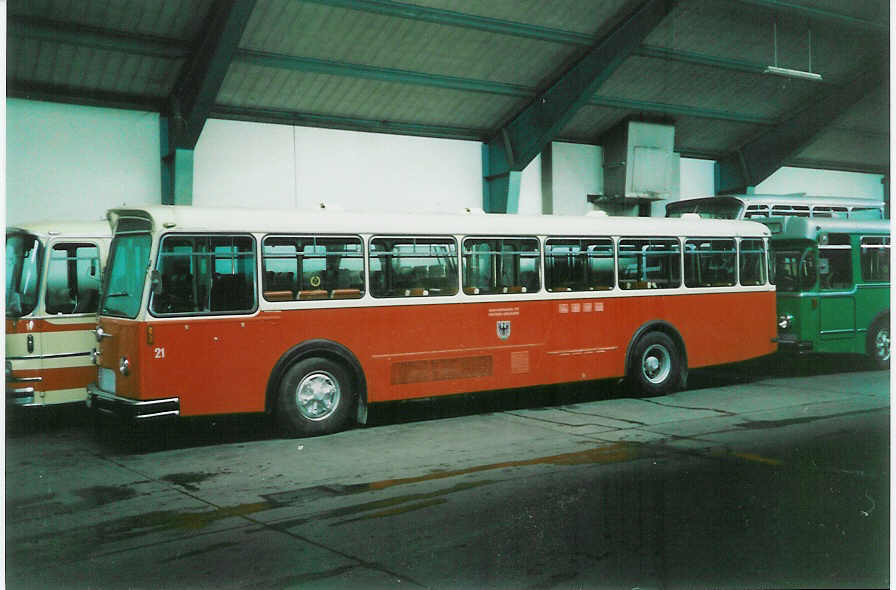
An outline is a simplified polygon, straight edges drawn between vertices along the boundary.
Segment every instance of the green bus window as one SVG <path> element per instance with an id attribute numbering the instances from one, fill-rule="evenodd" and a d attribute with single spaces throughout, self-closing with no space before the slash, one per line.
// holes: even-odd
<path id="1" fill-rule="evenodd" d="M 581 239 L 548 239 L 545 248 L 545 286 L 548 291 L 556 292 L 608 290 L 614 287 L 614 252 L 613 243 L 610 238 L 585 238 Z"/>
<path id="2" fill-rule="evenodd" d="M 161 281 L 161 291 L 152 294 L 150 309 L 156 315 L 227 313 L 252 312 L 255 307 L 255 242 L 250 236 L 197 236 L 169 235 L 162 238 L 157 267 Z"/>
<path id="3" fill-rule="evenodd" d="M 48 267 L 45 304 L 47 313 L 54 314 L 95 313 L 98 307 L 100 274 L 99 251 L 97 245 L 89 243 L 57 243 L 52 247 Z"/>
<path id="4" fill-rule="evenodd" d="M 529 293 L 538 291 L 540 287 L 539 264 L 539 244 L 537 238 L 509 238 L 489 239 L 469 238 L 463 242 L 463 262 L 464 292 L 468 294 L 521 293 Z"/>
<path id="5" fill-rule="evenodd" d="M 740 284 L 746 286 L 764 285 L 766 282 L 766 272 L 767 266 L 765 258 L 765 254 L 764 241 L 760 239 L 742 239 L 740 243 L 740 255 L 739 262 Z"/>
<path id="6" fill-rule="evenodd" d="M 890 282 L 890 237 L 862 237 L 861 242 L 860 261 L 862 272 L 862 279 L 866 282 Z"/>
<path id="7" fill-rule="evenodd" d="M 328 299 L 360 299 L 364 292 L 364 266 L 362 244 L 359 237 L 287 236 L 269 236 L 263 240 L 262 264 L 263 272 L 263 296 L 269 301 Z"/>
<path id="8" fill-rule="evenodd" d="M 853 284 L 852 263 L 852 249 L 849 243 L 849 236 L 844 234 L 828 234 L 828 245 L 819 245 L 818 254 L 818 271 L 820 290 L 842 290 L 851 288 Z"/>
<path id="9" fill-rule="evenodd" d="M 619 285 L 621 289 L 642 289 L 675 288 L 681 286 L 681 267 L 680 244 L 678 239 L 623 239 L 619 241 L 618 251 Z"/>
<path id="10" fill-rule="evenodd" d="M 736 252 L 735 239 L 688 239 L 685 243 L 685 286 L 690 287 L 710 287 L 731 286 L 735 284 Z"/>
<path id="11" fill-rule="evenodd" d="M 457 247 L 454 238 L 431 238 L 398 237 L 394 238 L 375 238 L 370 241 L 370 290 L 373 297 L 447 296 L 456 294 L 458 290 L 457 261 Z"/>

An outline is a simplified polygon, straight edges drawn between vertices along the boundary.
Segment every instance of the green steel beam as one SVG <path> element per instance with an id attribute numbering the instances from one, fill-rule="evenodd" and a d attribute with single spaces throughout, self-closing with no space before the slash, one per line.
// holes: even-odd
<path id="1" fill-rule="evenodd" d="M 507 189 L 511 190 L 519 184 L 509 180 L 511 172 L 521 171 L 556 137 L 557 133 L 575 114 L 580 108 L 591 100 L 598 88 L 672 9 L 674 3 L 669 0 L 648 0 L 642 3 L 609 34 L 594 46 L 577 62 L 564 73 L 543 93 L 538 96 L 492 137 L 487 145 L 488 154 L 483 157 L 485 190 L 484 207 L 493 212 L 501 212 L 494 204 L 512 204 L 519 197 L 501 193 Z"/>
<path id="2" fill-rule="evenodd" d="M 769 126 L 775 123 L 775 119 L 746 114 L 665 103 L 659 103 L 602 96 L 595 96 L 586 104 L 594 106 L 614 108 L 670 115 L 674 115 L 721 120 L 734 122 Z"/>
<path id="3" fill-rule="evenodd" d="M 175 39 L 113 31 L 90 26 L 35 17 L 10 14 L 8 20 L 7 35 L 11 37 L 35 39 L 125 53 L 173 59 L 186 58 L 191 54 L 192 50 L 188 43 Z"/>
<path id="4" fill-rule="evenodd" d="M 49 84 L 17 79 L 9 79 L 7 83 L 7 97 L 13 98 L 103 107 L 155 112 L 161 111 L 164 103 L 164 98 L 114 92 L 61 85 Z"/>
<path id="5" fill-rule="evenodd" d="M 197 47 L 190 60 L 185 63 L 160 119 L 162 182 L 162 203 L 192 204 L 193 150 L 214 104 L 255 4 L 256 0 L 216 0 L 209 9 L 206 27 L 201 33 Z"/>
<path id="6" fill-rule="evenodd" d="M 817 21 L 827 22 L 842 26 L 848 26 L 875 33 L 887 34 L 889 30 L 888 21 L 873 21 L 842 13 L 796 3 L 779 0 L 728 0 L 737 3 L 763 7 L 781 13 L 786 13 L 808 18 Z"/>
<path id="7" fill-rule="evenodd" d="M 209 111 L 211 110 L 255 4 L 255 0 L 216 0 L 209 10 L 208 22 L 196 50 L 191 59 L 183 68 L 170 98 L 173 120 L 183 121 L 183 128 L 178 128 L 173 139 L 178 147 L 190 149 L 195 147 Z"/>
<path id="8" fill-rule="evenodd" d="M 390 82 L 429 86 L 457 90 L 521 97 L 534 97 L 535 89 L 520 85 L 430 74 L 394 69 L 308 58 L 297 57 L 247 50 L 238 50 L 233 61 L 265 67 L 339 76 L 355 77 Z"/>
<path id="9" fill-rule="evenodd" d="M 593 44 L 595 40 L 591 35 L 480 16 L 388 0 L 301 0 L 307 2 L 389 16 L 422 21 L 431 23 L 479 30 L 491 33 L 529 38 L 545 41 L 586 46 Z"/>
<path id="10" fill-rule="evenodd" d="M 238 107 L 223 105 L 216 105 L 209 116 L 216 118 L 304 126 L 380 133 L 478 141 L 485 141 L 489 134 L 489 130 L 414 123 L 317 114 L 274 109 Z"/>
<path id="11" fill-rule="evenodd" d="M 809 101 L 804 109 L 783 120 L 773 127 L 718 161 L 716 180 L 716 194 L 742 192 L 745 187 L 756 186 L 797 154 L 848 109 L 888 80 L 887 60 L 885 55 L 870 63 L 849 83 L 843 86 L 824 89 Z"/>

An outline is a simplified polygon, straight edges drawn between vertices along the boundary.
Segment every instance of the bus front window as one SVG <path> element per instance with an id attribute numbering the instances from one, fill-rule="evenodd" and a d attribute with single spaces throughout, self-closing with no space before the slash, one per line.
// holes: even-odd
<path id="1" fill-rule="evenodd" d="M 774 263 L 773 272 L 777 290 L 783 292 L 790 292 L 809 291 L 814 289 L 817 277 L 816 262 L 816 253 L 811 247 L 803 250 L 775 250 L 774 255 Z"/>
<path id="2" fill-rule="evenodd" d="M 669 203 L 666 207 L 666 217 L 677 218 L 686 213 L 696 213 L 705 219 L 739 219 L 744 206 L 739 200 L 733 198 L 719 197 L 709 198 L 692 199 Z"/>
<path id="3" fill-rule="evenodd" d="M 6 246 L 6 316 L 11 317 L 22 317 L 32 312 L 37 305 L 43 248 L 40 242 L 36 236 L 24 234 L 7 235 Z"/>
<path id="4" fill-rule="evenodd" d="M 123 234 L 115 237 L 112 241 L 101 309 L 101 314 L 122 317 L 135 318 L 139 311 L 142 298 L 144 282 L 149 263 L 151 239 L 150 234 Z"/>

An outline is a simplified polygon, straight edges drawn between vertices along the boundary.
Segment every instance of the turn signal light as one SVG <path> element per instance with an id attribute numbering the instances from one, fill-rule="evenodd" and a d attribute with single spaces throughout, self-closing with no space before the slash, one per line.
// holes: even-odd
<path id="1" fill-rule="evenodd" d="M 153 335 L 153 327 L 151 326 L 147 326 L 146 330 L 146 334 L 147 344 L 151 346 L 154 342 Z"/>

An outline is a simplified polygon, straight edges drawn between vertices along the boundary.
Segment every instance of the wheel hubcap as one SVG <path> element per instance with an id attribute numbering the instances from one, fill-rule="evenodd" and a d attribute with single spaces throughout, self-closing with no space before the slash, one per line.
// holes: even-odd
<path id="1" fill-rule="evenodd" d="M 888 330 L 882 330 L 877 333 L 875 340 L 875 346 L 878 358 L 883 361 L 889 360 L 890 356 L 890 338 Z"/>
<path id="2" fill-rule="evenodd" d="M 656 384 L 660 384 L 668 378 L 671 370 L 671 356 L 668 350 L 664 347 L 658 344 L 654 344 L 647 348 L 642 357 L 642 373 L 645 379 L 651 383 Z"/>
<path id="3" fill-rule="evenodd" d="M 334 376 L 324 371 L 316 371 L 305 376 L 299 384 L 296 393 L 297 408 L 306 419 L 317 421 L 325 419 L 333 413 L 339 404 L 341 392 L 338 382 Z"/>

